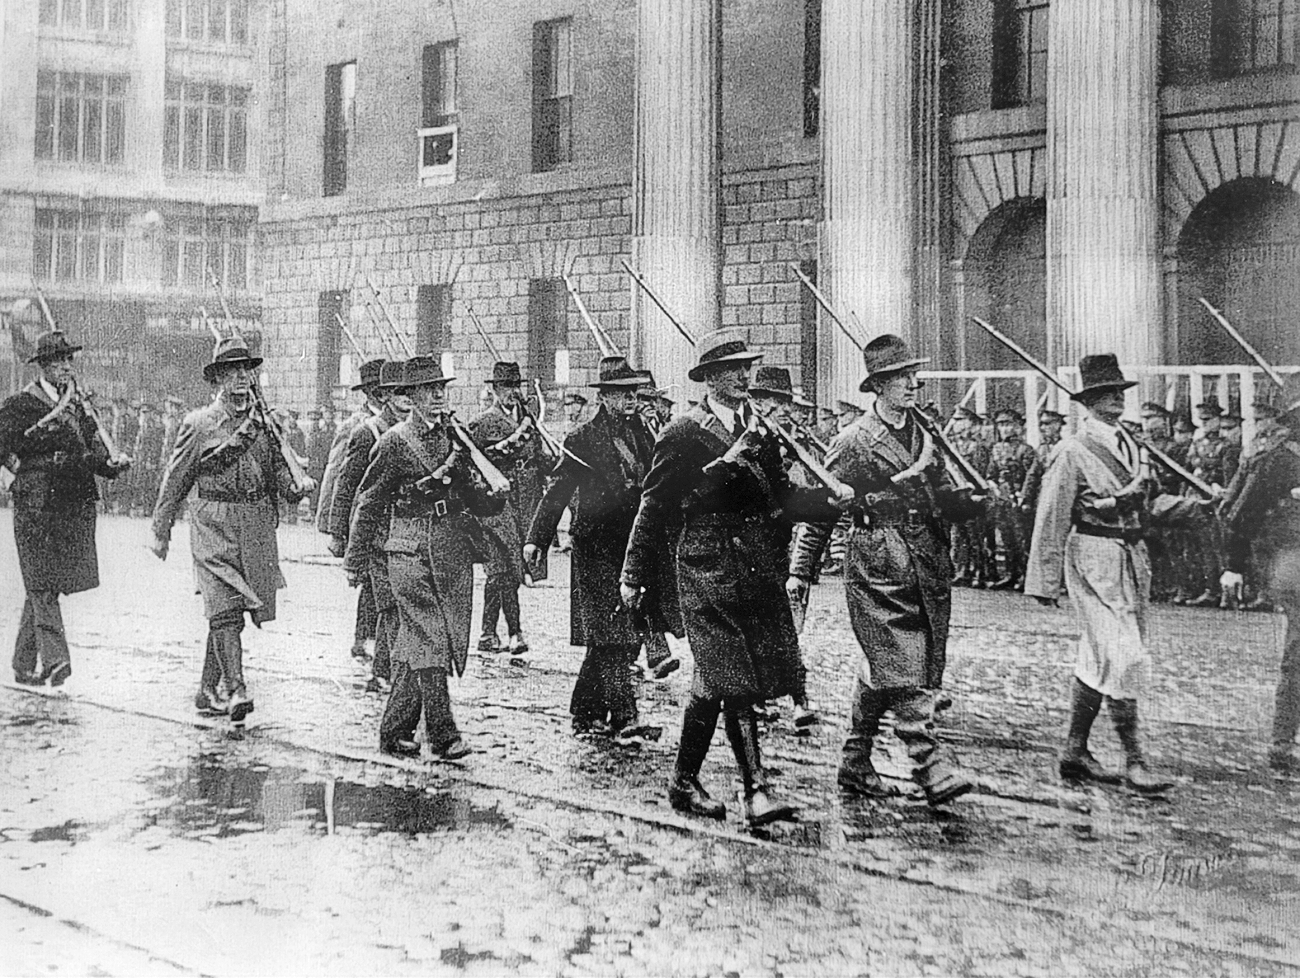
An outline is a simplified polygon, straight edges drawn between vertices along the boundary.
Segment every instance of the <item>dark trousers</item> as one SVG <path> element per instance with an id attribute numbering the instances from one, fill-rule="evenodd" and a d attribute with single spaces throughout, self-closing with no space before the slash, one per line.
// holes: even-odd
<path id="1" fill-rule="evenodd" d="M 388 681 L 391 677 L 391 650 L 397 636 L 399 617 L 397 602 L 393 594 L 388 574 L 387 557 L 372 564 L 367 576 L 375 609 L 374 636 L 375 640 L 372 675 Z"/>
<path id="2" fill-rule="evenodd" d="M 489 576 L 484 584 L 484 604 L 482 622 L 482 632 L 484 636 L 496 634 L 497 622 L 504 615 L 508 636 L 520 634 L 521 630 L 518 583 L 508 576 L 503 577 Z"/>
<path id="3" fill-rule="evenodd" d="M 377 615 L 372 587 L 368 575 L 364 575 L 358 587 L 358 594 L 354 635 L 354 647 L 361 646 L 368 639 L 376 637 Z"/>
<path id="4" fill-rule="evenodd" d="M 671 657 L 671 651 L 665 635 L 659 632 L 650 632 L 646 634 L 645 644 L 645 654 L 647 666 L 652 670 Z"/>
<path id="5" fill-rule="evenodd" d="M 1277 687 L 1272 741 L 1277 745 L 1291 745 L 1300 727 L 1300 592 L 1287 589 L 1276 596 L 1287 618 L 1287 624 L 1279 682 Z"/>
<path id="6" fill-rule="evenodd" d="M 923 785 L 928 780 L 930 771 L 944 754 L 934 731 L 934 708 L 937 691 L 914 687 L 879 690 L 868 687 L 859 678 L 855 685 L 850 731 L 843 747 L 841 769 L 851 772 L 871 769 L 871 754 L 874 740 L 879 732 L 880 721 L 886 712 L 892 711 L 895 719 L 894 732 L 905 747 L 912 762 L 914 779 Z"/>
<path id="7" fill-rule="evenodd" d="M 71 663 L 59 603 L 59 594 L 54 591 L 28 591 L 22 610 L 12 663 L 15 674 L 36 673 L 39 656 L 40 667 L 47 672 L 64 663 Z"/>
<path id="8" fill-rule="evenodd" d="M 607 719 L 616 730 L 637 720 L 638 713 L 631 675 L 628 664 L 637 651 L 636 645 L 596 645 L 588 647 L 572 693 L 570 711 L 575 720 L 587 722 Z"/>
<path id="9" fill-rule="evenodd" d="M 400 739 L 412 739 L 423 711 L 427 742 L 431 751 L 440 752 L 460 736 L 451 710 L 446 671 L 437 668 L 411 669 L 404 661 L 393 664 L 392 687 L 380 725 L 380 742 L 382 746 Z"/>

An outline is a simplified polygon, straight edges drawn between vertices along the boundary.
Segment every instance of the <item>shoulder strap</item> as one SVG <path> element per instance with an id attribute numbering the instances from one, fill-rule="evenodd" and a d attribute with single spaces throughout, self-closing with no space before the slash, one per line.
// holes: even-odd
<path id="1" fill-rule="evenodd" d="M 427 474 L 431 474 L 437 470 L 441 464 L 433 457 L 426 447 L 416 435 L 411 425 L 405 424 L 399 430 L 399 435 L 425 469 Z"/>

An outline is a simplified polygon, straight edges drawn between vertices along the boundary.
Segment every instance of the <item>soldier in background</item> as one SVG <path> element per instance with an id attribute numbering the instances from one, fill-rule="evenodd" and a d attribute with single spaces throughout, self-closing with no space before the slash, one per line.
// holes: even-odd
<path id="1" fill-rule="evenodd" d="M 138 395 L 130 400 L 123 414 L 119 434 L 113 439 L 116 444 L 129 453 L 135 450 L 140 427 L 141 397 Z M 129 516 L 136 502 L 138 474 L 134 466 L 122 474 L 116 481 L 116 495 L 119 512 Z"/>
<path id="2" fill-rule="evenodd" d="M 327 413 L 323 407 L 317 406 L 308 411 L 307 471 L 318 484 L 318 488 L 313 494 L 309 502 L 311 513 L 315 513 L 317 509 L 321 490 L 320 485 L 323 480 L 331 446 L 333 441 L 333 432 L 329 423 Z"/>
<path id="3" fill-rule="evenodd" d="M 989 585 L 990 589 L 1005 590 L 1022 587 L 1031 530 L 1022 507 L 1030 474 L 1037 458 L 1033 448 L 1024 441 L 1024 417 L 1017 411 L 1008 408 L 997 411 L 994 418 L 999 440 L 992 446 L 985 477 L 1000 489 L 991 506 L 991 517 L 997 534 L 1001 539 L 1005 560 L 1003 576 Z"/>
<path id="4" fill-rule="evenodd" d="M 1224 412 L 1216 396 L 1211 396 L 1195 407 L 1200 426 L 1198 436 L 1193 438 L 1188 454 L 1188 468 L 1205 483 L 1222 487 L 1226 485 L 1225 466 L 1228 444 L 1221 431 L 1221 420 Z M 1185 605 L 1193 607 L 1217 607 L 1221 600 L 1218 582 L 1221 570 L 1222 537 L 1217 523 L 1206 519 L 1202 532 L 1194 532 L 1190 537 L 1193 561 L 1198 570 L 1196 585 L 1201 589 Z"/>
<path id="5" fill-rule="evenodd" d="M 145 515 L 151 512 L 157 495 L 162 472 L 160 461 L 166 439 L 163 424 L 152 403 L 148 401 L 142 401 L 133 457 L 135 461 L 134 496 L 131 515 Z"/>
<path id="6" fill-rule="evenodd" d="M 586 407 L 588 403 L 588 399 L 577 391 L 569 391 L 564 394 L 562 405 L 563 409 L 563 420 L 559 437 L 564 438 L 582 424 Z"/>
<path id="7" fill-rule="evenodd" d="M 958 547 L 955 585 L 985 588 L 997 580 L 992 543 L 993 523 L 986 510 L 982 510 L 962 526 L 957 536 Z M 971 464 L 976 471 L 986 471 L 991 457 L 991 446 L 984 436 L 985 418 L 972 410 L 960 408 L 954 414 L 956 425 L 963 433 L 953 439 L 954 446 Z"/>
<path id="8" fill-rule="evenodd" d="M 1171 599 L 1177 591 L 1179 571 L 1176 558 L 1179 552 L 1180 534 L 1186 533 L 1173 525 L 1149 529 L 1147 540 L 1152 568 L 1151 597 L 1153 601 L 1165 602 Z M 1174 446 L 1170 422 L 1171 413 L 1157 402 L 1149 401 L 1141 405 L 1142 439 L 1157 450 L 1169 454 Z M 1160 492 L 1170 495 L 1180 495 L 1184 489 L 1182 480 L 1162 466 L 1155 466 L 1151 472 Z"/>
<path id="9" fill-rule="evenodd" d="M 1163 530 L 1163 537 L 1167 541 L 1174 566 L 1175 588 L 1170 603 L 1180 606 L 1185 605 L 1189 599 L 1200 593 L 1200 569 L 1197 563 L 1194 534 L 1191 529 L 1176 525 Z M 1172 443 L 1167 454 L 1174 461 L 1185 468 L 1189 468 L 1189 456 L 1196 428 L 1188 417 L 1180 415 L 1172 420 Z M 1180 482 L 1173 487 L 1180 493 L 1187 491 Z"/>
<path id="10" fill-rule="evenodd" d="M 1276 609 L 1268 586 L 1268 564 L 1269 556 L 1266 539 L 1257 535 L 1251 542 L 1244 575 L 1242 610 L 1271 612 Z M 1271 401 L 1260 398 L 1253 405 L 1256 425 L 1254 441 L 1250 452 L 1241 458 L 1239 468 L 1256 455 L 1269 450 L 1286 437 L 1288 431 L 1278 423 L 1279 411 Z"/>
<path id="11" fill-rule="evenodd" d="M 1021 504 L 1024 513 L 1031 528 L 1037 504 L 1042 477 L 1051 453 L 1061 439 L 1065 418 L 1061 413 L 1050 409 L 1041 409 L 1038 416 L 1040 437 L 1034 465 L 1026 481 Z"/>

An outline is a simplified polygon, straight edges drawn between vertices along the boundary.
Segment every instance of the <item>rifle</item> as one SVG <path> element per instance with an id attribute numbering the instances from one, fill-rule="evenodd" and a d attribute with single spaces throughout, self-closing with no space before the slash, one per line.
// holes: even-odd
<path id="1" fill-rule="evenodd" d="M 342 333 L 352 347 L 354 351 L 360 358 L 364 359 L 365 355 L 363 350 L 355 337 L 339 313 L 335 312 L 334 314 L 336 321 L 340 328 Z"/>
<path id="2" fill-rule="evenodd" d="M 823 487 L 839 498 L 850 499 L 855 495 L 853 489 L 836 477 L 800 442 L 771 416 L 761 411 L 751 402 L 755 415 L 759 418 L 761 426 L 796 458 Z"/>
<path id="3" fill-rule="evenodd" d="M 1020 346 L 984 320 L 971 315 L 973 322 L 1015 354 L 1052 384 L 1073 399 L 1074 393 L 1051 372 Z M 1214 499 L 1218 497 L 1210 486 L 1149 442 L 1136 440 L 1148 453 L 1150 457 L 1166 468 L 1170 472 L 1184 481 L 1207 499 Z"/>
<path id="4" fill-rule="evenodd" d="M 308 479 L 301 460 L 285 440 L 279 427 L 272 416 L 255 373 L 250 373 L 250 384 L 254 405 L 262 423 L 289 471 L 293 490 L 296 495 L 304 495 L 304 487 Z M 220 281 L 210 266 L 208 272 L 221 304 L 224 316 L 232 337 L 245 342 L 235 326 L 232 314 Z M 205 319 L 220 342 L 220 335 L 207 318 L 204 310 Z"/>
<path id="5" fill-rule="evenodd" d="M 466 311 L 472 323 L 484 342 L 488 352 L 494 361 L 500 362 L 502 358 L 498 350 L 477 315 L 472 306 L 467 304 Z"/>
<path id="6" fill-rule="evenodd" d="M 1284 388 L 1284 381 L 1273 366 L 1256 350 L 1228 320 L 1222 313 L 1213 306 L 1203 297 L 1198 297 L 1198 300 L 1229 335 L 1262 369 L 1269 379 L 1280 388 Z"/>
<path id="7" fill-rule="evenodd" d="M 415 354 L 397 325 L 381 295 L 373 283 L 367 272 L 363 277 L 374 295 L 376 301 L 382 311 L 394 338 L 404 351 L 407 359 Z"/>
<path id="8" fill-rule="evenodd" d="M 693 348 L 697 342 L 687 331 L 680 322 L 668 309 L 639 273 L 633 269 L 625 259 L 619 259 L 622 266 L 640 288 L 669 320 Z"/>
<path id="9" fill-rule="evenodd" d="M 609 336 L 589 312 L 572 280 L 565 273 L 562 277 L 567 289 L 574 300 L 582 319 L 592 333 L 602 357 L 621 356 L 620 351 Z"/>

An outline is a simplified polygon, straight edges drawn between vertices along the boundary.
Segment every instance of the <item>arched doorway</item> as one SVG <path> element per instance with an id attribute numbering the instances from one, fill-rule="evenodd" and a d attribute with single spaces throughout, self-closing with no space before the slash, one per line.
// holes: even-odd
<path id="1" fill-rule="evenodd" d="M 991 212 L 972 237 L 965 261 L 965 312 L 989 321 L 1035 356 L 1045 361 L 1047 354 L 1046 313 L 1046 205 L 1040 198 L 1020 198 L 1004 203 Z M 1024 369 L 1024 365 L 1015 355 L 982 333 L 961 324 L 966 333 L 962 369 Z"/>
<path id="2" fill-rule="evenodd" d="M 1281 184 L 1265 179 L 1248 178 L 1232 181 L 1215 189 L 1191 212 L 1178 241 L 1179 310 L 1175 347 L 1178 361 L 1190 364 L 1244 364 L 1246 356 L 1197 301 L 1201 295 L 1221 310 L 1264 357 L 1277 364 L 1300 364 L 1300 195 Z"/>

